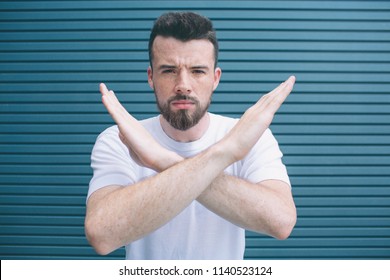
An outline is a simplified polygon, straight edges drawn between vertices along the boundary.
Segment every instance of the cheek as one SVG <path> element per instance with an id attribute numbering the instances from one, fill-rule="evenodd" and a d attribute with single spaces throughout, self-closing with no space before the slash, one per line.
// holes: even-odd
<path id="1" fill-rule="evenodd" d="M 205 82 L 204 85 L 202 89 L 208 99 L 212 97 L 211 96 L 213 93 L 215 89 L 214 83 L 213 80 L 208 80 L 206 84 Z"/>
<path id="2" fill-rule="evenodd" d="M 154 90 L 158 90 L 160 92 L 168 92 L 174 88 L 174 84 L 171 79 L 167 78 L 158 78 L 153 80 Z"/>
<path id="3" fill-rule="evenodd" d="M 165 83 L 156 83 L 155 81 L 153 90 L 155 94 L 157 100 L 161 105 L 166 103 L 168 99 L 172 96 L 171 91 L 167 86 Z"/>

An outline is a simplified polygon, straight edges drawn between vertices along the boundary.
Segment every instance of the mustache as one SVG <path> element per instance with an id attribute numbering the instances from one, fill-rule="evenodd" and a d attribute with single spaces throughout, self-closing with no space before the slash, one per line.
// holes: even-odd
<path id="1" fill-rule="evenodd" d="M 176 101 L 186 100 L 191 101 L 195 103 L 199 103 L 199 102 L 197 98 L 186 95 L 175 95 L 168 99 L 168 103 L 170 103 Z"/>

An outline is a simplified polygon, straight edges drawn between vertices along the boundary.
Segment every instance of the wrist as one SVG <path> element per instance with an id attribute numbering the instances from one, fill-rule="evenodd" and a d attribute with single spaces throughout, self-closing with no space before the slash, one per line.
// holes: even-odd
<path id="1" fill-rule="evenodd" d="M 225 168 L 232 164 L 238 160 L 233 152 L 233 150 L 227 139 L 223 139 L 221 140 L 210 147 L 210 151 L 213 155 L 212 154 L 213 158 L 217 159 L 219 164 L 222 164 Z"/>
<path id="2" fill-rule="evenodd" d="M 240 160 L 243 158 L 242 154 L 242 150 L 241 150 L 237 140 L 234 139 L 234 135 L 230 132 L 223 138 L 218 142 L 214 145 L 218 145 L 218 147 L 223 154 L 227 161 L 231 162 L 230 163 L 229 165 L 234 163 L 235 162 Z"/>
<path id="3" fill-rule="evenodd" d="M 154 170 L 158 172 L 161 172 L 182 161 L 185 159 L 176 153 L 171 151 L 169 151 L 167 150 L 164 156 L 162 156 L 160 161 L 156 163 Z"/>

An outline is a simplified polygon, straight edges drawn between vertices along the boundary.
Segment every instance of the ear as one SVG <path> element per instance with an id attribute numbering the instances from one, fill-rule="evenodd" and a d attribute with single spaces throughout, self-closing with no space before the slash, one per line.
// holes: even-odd
<path id="1" fill-rule="evenodd" d="M 150 65 L 147 70 L 148 78 L 148 82 L 150 87 L 154 90 L 153 75 L 153 71 Z"/>
<path id="2" fill-rule="evenodd" d="M 216 68 L 214 71 L 214 79 L 213 92 L 218 87 L 222 73 L 222 72 L 221 68 L 217 67 Z"/>

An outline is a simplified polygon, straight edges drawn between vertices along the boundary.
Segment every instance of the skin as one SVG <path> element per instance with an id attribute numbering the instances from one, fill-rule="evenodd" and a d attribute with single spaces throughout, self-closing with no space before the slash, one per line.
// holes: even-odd
<path id="1" fill-rule="evenodd" d="M 150 66 L 148 69 L 148 81 L 151 88 L 154 89 L 158 102 L 164 101 L 173 95 L 187 95 L 196 98 L 204 106 L 209 102 L 213 92 L 217 87 L 219 83 L 221 75 L 221 68 L 214 69 L 214 57 L 213 46 L 208 40 L 194 40 L 187 42 L 183 42 L 170 38 L 165 38 L 158 36 L 155 40 L 153 47 L 154 58 L 153 63 L 154 72 Z M 204 134 L 208 127 L 209 123 L 209 117 L 207 113 L 197 125 L 189 130 L 183 131 L 175 129 L 163 118 L 160 119 L 164 131 L 172 138 L 180 142 L 190 142 L 198 139 Z M 171 109 L 175 111 L 183 108 L 179 105 L 171 104 Z M 186 109 L 193 113 L 194 106 L 188 103 Z"/>
<path id="2" fill-rule="evenodd" d="M 91 195 L 88 201 L 85 223 L 86 235 L 91 244 L 99 254 L 107 254 L 118 248 L 143 237 L 168 222 L 195 200 L 201 203 L 210 210 L 240 227 L 269 235 L 282 240 L 289 236 L 296 222 L 296 211 L 290 188 L 286 183 L 276 180 L 263 181 L 256 184 L 223 173 L 224 169 L 233 163 L 244 158 L 271 123 L 274 115 L 291 91 L 295 82 L 295 76 L 289 79 L 267 94 L 245 112 L 239 121 L 227 135 L 220 141 L 194 157 L 185 159 L 175 153 L 160 146 L 135 118 L 130 115 L 120 103 L 114 93 L 101 83 L 102 101 L 119 128 L 121 141 L 128 147 L 130 155 L 140 164 L 156 170 L 159 174 L 129 186 L 110 185 L 98 190 Z M 164 38 L 158 36 L 153 45 L 153 68 L 148 68 L 148 83 L 155 91 L 158 102 L 164 103 L 172 96 L 186 94 L 196 99 L 203 105 L 207 104 L 221 77 L 221 69 L 214 68 L 213 45 L 205 40 L 194 40 L 187 42 L 182 42 L 172 38 Z M 196 125 L 184 131 L 173 128 L 163 117 L 159 119 L 166 134 L 177 141 L 184 142 L 197 140 L 207 131 L 210 116 L 206 113 Z M 171 110 L 187 109 L 191 112 L 196 109 L 191 102 L 170 103 Z"/>

